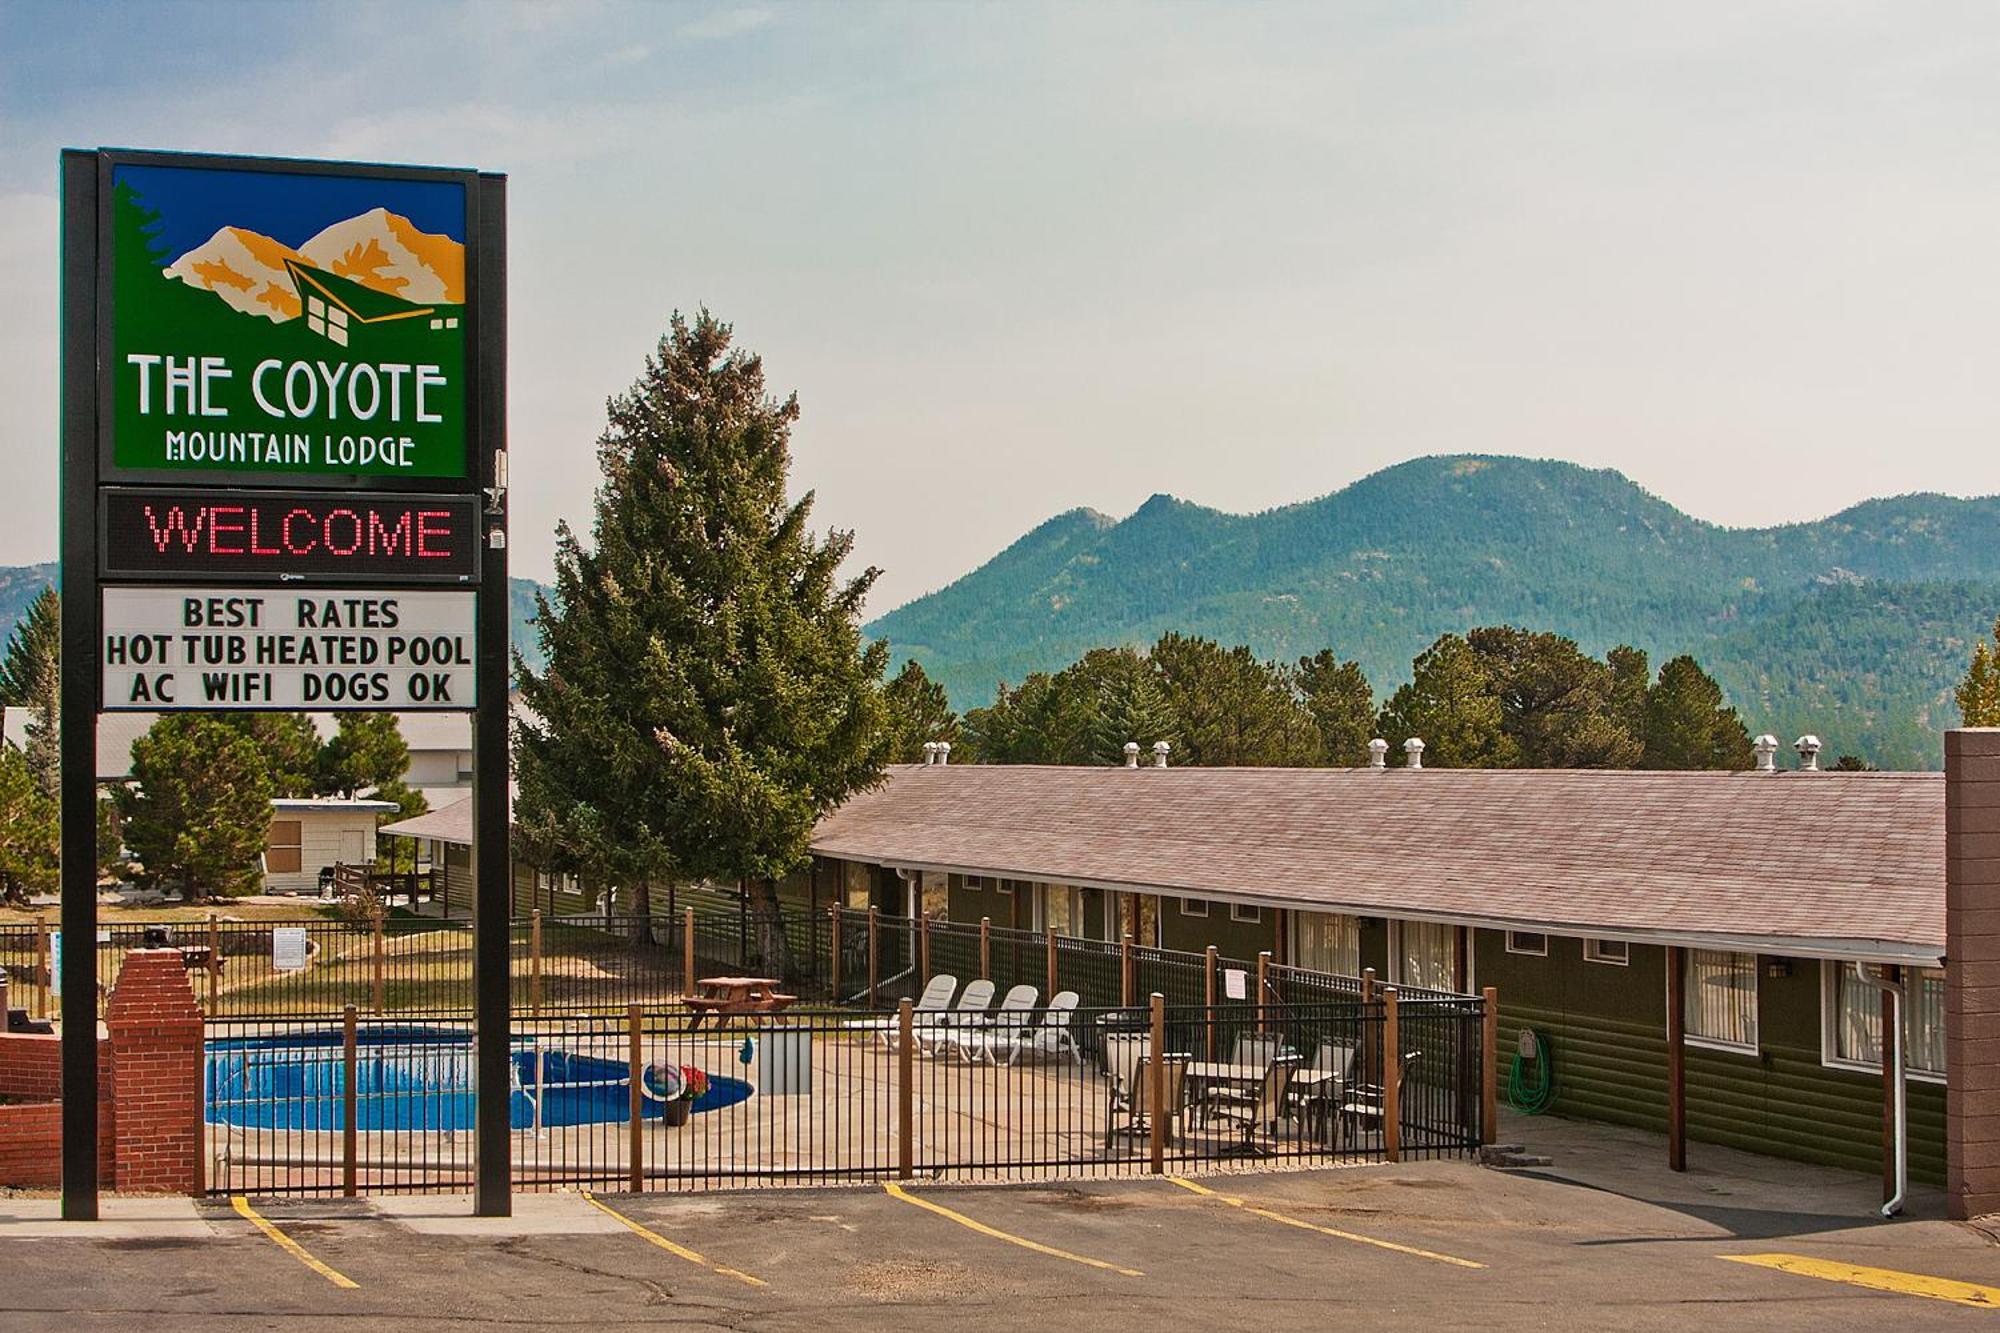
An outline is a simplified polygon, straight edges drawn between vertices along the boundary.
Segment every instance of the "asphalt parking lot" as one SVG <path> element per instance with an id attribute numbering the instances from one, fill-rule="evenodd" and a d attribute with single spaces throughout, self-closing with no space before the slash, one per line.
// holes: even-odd
<path id="1" fill-rule="evenodd" d="M 1852 1211 L 1798 1211 L 1711 1186 L 1705 1205 L 1637 1198 L 1573 1180 L 1437 1163 L 1314 1172 L 1013 1187 L 811 1190 L 702 1195 L 523 1195 L 513 1219 L 471 1219 L 462 1199 L 171 1201 L 116 1201 L 94 1227 L 52 1222 L 47 1202 L 0 1199 L 0 1325 L 10 1330 L 270 1328 L 284 1323 L 362 1329 L 460 1324 L 515 1328 L 666 1326 L 770 1331 L 908 1327 L 1017 1328 L 1031 1321 L 1109 1329 L 1152 1327 L 1287 1327 L 1414 1319 L 1420 1327 L 1684 1329 L 1691 1326 L 1815 1330 L 1889 1322 L 1902 1330 L 1968 1326 L 2000 1316 L 2000 1247 L 1981 1230 L 1936 1219 L 1880 1223 Z"/>

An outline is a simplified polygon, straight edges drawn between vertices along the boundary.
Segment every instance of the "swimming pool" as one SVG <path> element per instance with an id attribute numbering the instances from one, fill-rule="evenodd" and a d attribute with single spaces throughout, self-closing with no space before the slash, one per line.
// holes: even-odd
<path id="1" fill-rule="evenodd" d="M 290 1034 L 213 1040 L 206 1043 L 206 1120 L 242 1128 L 331 1132 L 344 1128 L 344 1065 L 341 1032 L 335 1028 Z M 472 1034 L 456 1029 L 411 1026 L 369 1029 L 357 1034 L 356 1129 L 363 1131 L 470 1131 L 474 1123 Z M 530 1043 L 515 1043 L 508 1116 L 513 1129 L 535 1128 L 537 1091 L 543 1128 L 627 1120 L 629 1082 L 626 1062 Z M 708 1091 L 693 1101 L 693 1113 L 712 1111 L 746 1100 L 753 1092 L 746 1081 L 710 1073 Z M 643 1118 L 661 1118 L 664 1104 L 650 1097 L 641 1102 Z"/>

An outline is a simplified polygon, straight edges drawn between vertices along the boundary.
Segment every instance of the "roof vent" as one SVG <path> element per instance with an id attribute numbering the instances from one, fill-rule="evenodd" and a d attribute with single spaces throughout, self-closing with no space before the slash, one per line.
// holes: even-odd
<path id="1" fill-rule="evenodd" d="M 1154 758 L 1154 767 L 1160 769 L 1168 768 L 1168 757 L 1170 746 L 1166 740 L 1154 742 L 1153 748 Z"/>
<path id="2" fill-rule="evenodd" d="M 938 742 L 926 742 L 923 747 L 924 755 L 923 763 L 927 766 L 933 765 L 937 762 Z"/>
<path id="3" fill-rule="evenodd" d="M 1139 767 L 1140 745 L 1135 741 L 1127 741 L 1122 748 L 1125 758 L 1125 766 L 1129 769 L 1135 769 Z"/>
<path id="4" fill-rule="evenodd" d="M 1377 737 L 1372 739 L 1368 743 L 1369 758 L 1370 767 L 1376 769 L 1382 769 L 1386 767 L 1386 754 L 1389 748 L 1388 743 L 1385 739 Z"/>
<path id="5" fill-rule="evenodd" d="M 949 755 L 953 745 L 947 741 L 939 741 L 937 745 L 937 763 L 941 766 L 949 763 Z"/>
<path id="6" fill-rule="evenodd" d="M 1776 772 L 1775 756 L 1779 746 L 1778 738 L 1768 733 L 1757 736 L 1753 743 L 1753 751 L 1755 755 L 1755 770 L 1761 772 Z"/>
<path id="7" fill-rule="evenodd" d="M 1410 769 L 1422 769 L 1422 754 L 1426 744 L 1421 738 L 1411 737 L 1404 742 L 1404 748 L 1406 755 L 1406 767 Z"/>
<path id="8" fill-rule="evenodd" d="M 1812 734 L 1799 736 L 1794 745 L 1800 759 L 1799 770 L 1807 772 L 1818 771 L 1818 756 L 1822 746 L 1820 738 Z"/>

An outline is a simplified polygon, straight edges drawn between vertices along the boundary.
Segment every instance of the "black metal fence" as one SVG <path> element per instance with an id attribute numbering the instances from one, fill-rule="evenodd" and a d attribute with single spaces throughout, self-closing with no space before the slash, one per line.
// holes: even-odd
<path id="1" fill-rule="evenodd" d="M 1073 1007 L 1043 995 L 980 1011 L 806 1010 L 726 1022 L 635 1004 L 623 1014 L 565 1014 L 516 1023 L 510 1108 L 518 1188 L 581 1186 L 679 1190 L 891 1180 L 1030 1180 L 1468 1155 L 1486 1138 L 1493 1107 L 1485 1008 L 1478 1000 L 1403 1000 L 1390 991 L 1377 1000 L 1284 1005 Z M 460 1016 L 355 1016 L 336 1022 L 211 1021 L 206 1070 L 210 1189 L 220 1192 L 353 1193 L 465 1189 L 471 1181 L 471 1031 Z"/>

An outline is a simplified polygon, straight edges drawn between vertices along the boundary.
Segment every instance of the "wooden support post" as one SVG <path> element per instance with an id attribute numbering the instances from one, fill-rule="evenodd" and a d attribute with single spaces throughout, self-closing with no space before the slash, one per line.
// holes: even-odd
<path id="1" fill-rule="evenodd" d="M 1886 989 L 1879 992 L 1880 1012 L 1880 1062 L 1882 1073 L 1882 1182 L 1884 1203 L 1895 1196 L 1897 1186 L 1895 1122 L 1895 1087 L 1891 1068 L 1894 1048 L 1893 1041 L 1896 1019 L 1896 1008 L 1892 994 Z M 1890 965 L 1882 969 L 1886 979 L 1893 983 L 1901 982 L 1903 970 L 1900 966 Z"/>
<path id="2" fill-rule="evenodd" d="M 45 1019 L 51 1018 L 50 1002 L 53 964 L 50 952 L 49 930 L 46 918 L 38 915 L 35 923 L 36 953 L 36 974 L 39 979 L 37 988 L 39 1000 L 38 1017 Z"/>
<path id="3" fill-rule="evenodd" d="M 1281 965 L 1286 965 L 1290 959 L 1287 950 L 1287 911 L 1282 908 L 1273 908 L 1274 929 L 1272 950 L 1274 961 Z"/>
<path id="4" fill-rule="evenodd" d="M 383 1012 L 385 1000 L 385 943 L 383 915 L 379 907 L 372 913 L 373 955 L 372 988 L 372 1009 L 377 1014 Z"/>
<path id="5" fill-rule="evenodd" d="M 1162 992 L 1153 992 L 1150 998 L 1150 1056 L 1148 1098 L 1150 1141 L 1150 1170 L 1153 1175 L 1163 1174 L 1166 1142 L 1175 1108 L 1166 1106 L 1165 1043 L 1165 1001 Z"/>
<path id="6" fill-rule="evenodd" d="M 342 1192 L 345 1197 L 354 1197 L 357 1193 L 358 1123 L 357 1009 L 350 1003 L 343 1009 L 342 1151 Z"/>
<path id="7" fill-rule="evenodd" d="M 919 979 L 921 984 L 927 985 L 931 976 L 930 953 L 930 933 L 931 917 L 927 907 L 920 912 L 918 949 L 919 957 Z"/>
<path id="8" fill-rule="evenodd" d="M 1045 935 L 1045 956 L 1046 994 L 1052 998 L 1058 991 L 1059 973 L 1056 939 L 1056 933 L 1053 928 L 1047 928 Z"/>
<path id="9" fill-rule="evenodd" d="M 531 1015 L 538 1017 L 542 1000 L 542 913 L 540 907 L 531 911 L 530 934 L 531 968 L 530 983 L 530 1001 Z"/>
<path id="10" fill-rule="evenodd" d="M 987 981 L 991 976 L 991 923 L 990 916 L 982 916 L 979 931 L 979 978 Z"/>
<path id="11" fill-rule="evenodd" d="M 682 912 L 682 941 L 683 963 L 682 993 L 685 997 L 695 993 L 696 950 L 696 920 L 694 908 L 690 905 Z"/>
<path id="12" fill-rule="evenodd" d="M 1267 1033 L 1270 1027 L 1267 1015 L 1270 993 L 1269 969 L 1271 958 L 1270 950 L 1259 951 L 1257 958 L 1255 1003 L 1256 1007 L 1256 1029 L 1260 1035 Z"/>
<path id="13" fill-rule="evenodd" d="M 1217 1001 L 1218 955 L 1217 945 L 1209 944 L 1205 951 L 1205 1034 L 1206 1060 L 1212 1062 L 1216 1059 L 1216 1045 L 1217 1037 L 1215 1011 Z"/>
<path id="14" fill-rule="evenodd" d="M 879 963 L 879 913 L 877 908 L 871 904 L 868 912 L 867 931 L 867 959 L 868 971 L 867 984 L 868 1006 L 872 1009 L 878 1005 Z"/>
<path id="15" fill-rule="evenodd" d="M 637 1004 L 628 1005 L 628 1186 L 631 1192 L 638 1193 L 643 1189 L 644 1175 L 643 1148 L 643 1084 L 642 1007 Z"/>
<path id="16" fill-rule="evenodd" d="M 1497 1142 L 1497 1091 L 1499 1058 L 1498 1035 L 1497 988 L 1489 986 L 1483 989 L 1481 1085 L 1481 1143 L 1490 1146 Z"/>
<path id="17" fill-rule="evenodd" d="M 217 994 L 222 963 L 219 923 L 217 914 L 209 913 L 207 939 L 208 946 L 207 985 L 208 1014 L 212 1018 L 216 1013 Z"/>
<path id="18" fill-rule="evenodd" d="M 1469 931 L 1463 925 L 1454 927 L 1452 990 L 1464 993 L 1468 984 L 1468 963 Z"/>
<path id="19" fill-rule="evenodd" d="M 1685 949 L 1669 945 L 1666 950 L 1667 986 L 1666 1004 L 1668 1163 L 1671 1171 L 1680 1172 L 1686 1170 L 1684 998 L 1685 976 Z"/>
<path id="20" fill-rule="evenodd" d="M 1135 1001 L 1135 976 L 1132 934 L 1128 931 L 1121 938 L 1121 1007 L 1128 1008 L 1132 1007 Z"/>
<path id="21" fill-rule="evenodd" d="M 914 1042 L 913 1003 L 906 997 L 899 1001 L 897 1018 L 899 1035 L 897 1072 L 898 1118 L 898 1179 L 907 1180 L 913 1177 Z"/>
<path id="22" fill-rule="evenodd" d="M 841 1002 L 841 974 L 843 947 L 841 923 L 842 905 L 838 900 L 830 906 L 830 933 L 831 937 L 829 975 L 829 986 L 833 1003 Z"/>
<path id="23" fill-rule="evenodd" d="M 1400 1161 L 1401 1066 L 1397 990 L 1394 986 L 1385 988 L 1383 996 L 1383 1030 L 1382 1129 L 1385 1161 L 1392 1163 Z"/>

